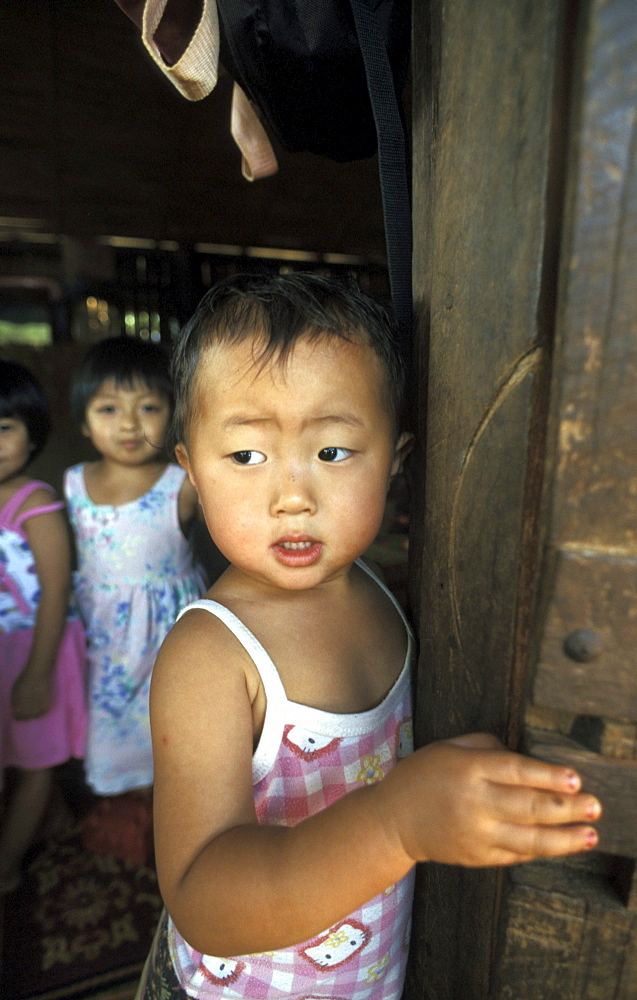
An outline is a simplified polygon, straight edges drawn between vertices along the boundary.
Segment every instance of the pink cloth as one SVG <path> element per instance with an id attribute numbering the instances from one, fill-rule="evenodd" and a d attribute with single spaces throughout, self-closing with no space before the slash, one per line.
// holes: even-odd
<path id="1" fill-rule="evenodd" d="M 32 630 L 26 629 L 0 635 L 0 761 L 3 768 L 10 766 L 34 769 L 53 766 L 74 757 L 81 758 L 84 753 L 86 733 L 86 710 L 82 668 L 85 652 L 84 630 L 78 618 L 68 622 L 60 646 L 52 680 L 52 704 L 48 714 L 37 719 L 21 721 L 14 720 L 11 711 L 11 690 L 28 657 L 32 640 Z"/>
<path id="2" fill-rule="evenodd" d="M 20 507 L 33 491 L 40 488 L 51 489 L 45 484 L 33 480 L 16 493 L 0 512 L 0 769 L 10 766 L 34 769 L 56 765 L 72 757 L 82 757 L 84 752 L 87 720 L 85 686 L 85 641 L 84 630 L 78 617 L 71 615 L 67 621 L 52 674 L 52 703 L 48 714 L 37 719 L 16 722 L 11 711 L 11 692 L 28 659 L 38 607 L 40 588 L 34 560 L 23 525 L 30 517 L 61 509 L 64 505 L 59 501 L 18 514 Z"/>
<path id="3" fill-rule="evenodd" d="M 411 634 L 405 664 L 392 689 L 379 706 L 361 714 L 333 714 L 288 701 L 276 668 L 256 638 L 226 607 L 205 599 L 190 606 L 202 608 L 222 619 L 242 643 L 258 667 L 267 694 L 267 712 L 261 740 L 253 758 L 253 789 L 259 822 L 291 826 L 316 813 L 354 789 L 383 779 L 399 758 L 412 752 L 412 732 L 409 669 L 412 650 Z M 401 996 L 408 947 L 413 881 L 413 872 L 310 941 L 270 953 L 223 958 L 203 955 L 189 946 L 169 918 L 168 930 L 169 947 L 174 969 L 185 993 L 198 1000 L 210 998 L 264 1000 L 313 1000 L 397 1000 Z M 354 854 L 357 850 L 355 831 L 340 849 Z M 325 879 L 330 880 L 330 857 L 325 855 Z"/>

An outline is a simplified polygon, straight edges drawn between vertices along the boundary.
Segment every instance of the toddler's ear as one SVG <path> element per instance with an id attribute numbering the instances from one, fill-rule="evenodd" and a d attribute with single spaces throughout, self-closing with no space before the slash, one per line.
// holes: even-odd
<path id="1" fill-rule="evenodd" d="M 413 434 L 409 432 L 402 432 L 396 442 L 393 460 L 390 473 L 390 478 L 396 476 L 402 469 L 405 460 L 413 448 L 414 440 Z"/>
<path id="2" fill-rule="evenodd" d="M 193 486 L 195 486 L 191 473 L 189 457 L 185 444 L 183 442 L 179 442 L 174 449 L 174 453 L 177 460 L 180 465 L 186 472 Z"/>

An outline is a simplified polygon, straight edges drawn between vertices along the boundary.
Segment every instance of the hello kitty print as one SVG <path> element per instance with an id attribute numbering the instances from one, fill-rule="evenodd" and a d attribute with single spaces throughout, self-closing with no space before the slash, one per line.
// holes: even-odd
<path id="1" fill-rule="evenodd" d="M 315 943 L 303 948 L 300 953 L 319 970 L 336 967 L 354 958 L 369 942 L 371 935 L 369 927 L 351 919 L 333 927 L 326 935 L 317 939 Z"/>

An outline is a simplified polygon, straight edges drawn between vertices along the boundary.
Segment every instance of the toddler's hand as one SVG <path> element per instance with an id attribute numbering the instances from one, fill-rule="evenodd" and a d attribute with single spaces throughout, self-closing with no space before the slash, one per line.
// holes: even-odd
<path id="1" fill-rule="evenodd" d="M 540 857 L 555 857 L 594 848 L 597 842 L 596 832 L 590 824 L 601 816 L 601 805 L 593 796 L 580 793 L 580 778 L 574 771 L 510 752 L 493 737 L 483 734 L 472 735 L 433 743 L 400 762 L 381 784 L 386 792 L 387 822 L 399 838 L 406 853 L 415 861 L 432 861 L 474 867 L 509 865 L 533 860 Z"/>
<path id="2" fill-rule="evenodd" d="M 12 690 L 11 703 L 14 720 L 23 721 L 41 717 L 49 711 L 51 695 L 49 678 L 45 678 L 38 676 L 33 676 L 25 669 L 15 682 Z"/>

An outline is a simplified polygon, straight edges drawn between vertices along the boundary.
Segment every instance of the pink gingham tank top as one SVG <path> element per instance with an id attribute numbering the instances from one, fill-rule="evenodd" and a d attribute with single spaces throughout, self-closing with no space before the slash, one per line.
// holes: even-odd
<path id="1" fill-rule="evenodd" d="M 377 580 L 401 615 L 409 637 L 407 654 L 401 673 L 379 706 L 360 714 L 334 714 L 289 701 L 275 665 L 253 634 L 226 606 L 207 600 L 196 601 L 187 608 L 203 608 L 221 619 L 240 641 L 258 668 L 268 698 L 263 732 L 253 758 L 253 790 L 259 823 L 293 826 L 358 787 L 381 780 L 397 761 L 413 750 L 410 686 L 410 664 L 414 642 L 404 615 L 390 592 Z M 408 948 L 414 871 L 311 940 L 275 952 L 221 958 L 201 954 L 188 945 L 169 918 L 168 937 L 173 967 L 185 993 L 198 1000 L 319 1000 L 400 1000 Z M 356 853 L 357 847 L 354 833 L 351 841 L 342 845 L 344 851 Z M 359 565 L 373 575 L 361 561 Z"/>

